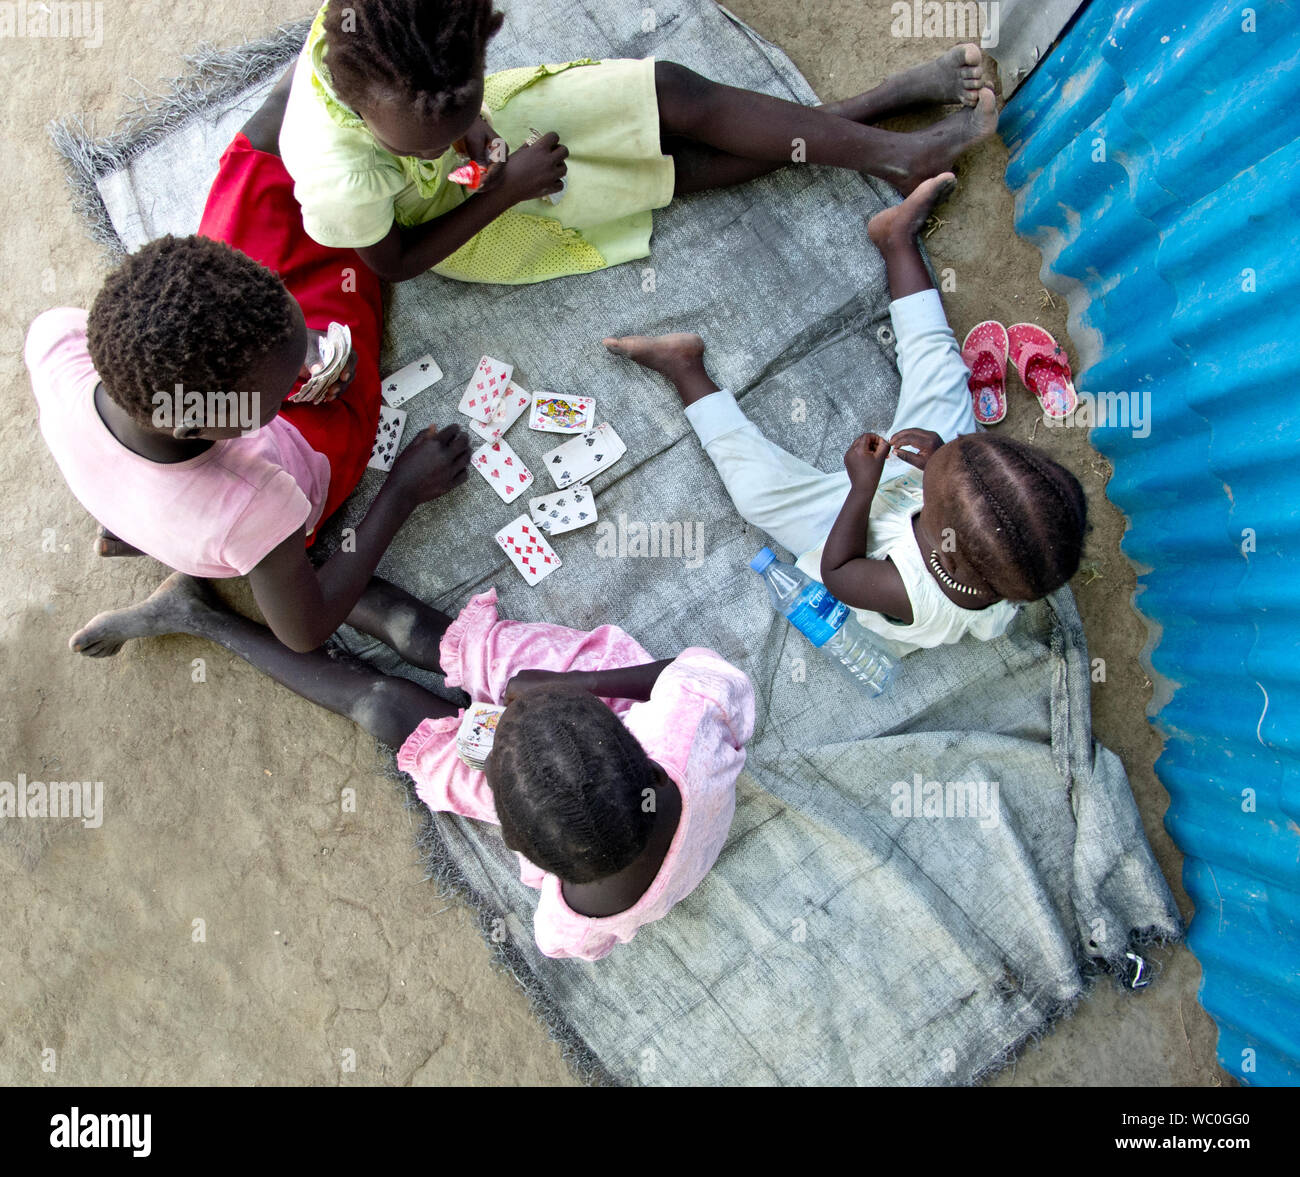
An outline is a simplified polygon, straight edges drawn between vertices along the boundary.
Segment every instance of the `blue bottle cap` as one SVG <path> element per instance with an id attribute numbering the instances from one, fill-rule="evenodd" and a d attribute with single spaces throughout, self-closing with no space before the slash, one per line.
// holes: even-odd
<path id="1" fill-rule="evenodd" d="M 762 574 L 767 568 L 776 558 L 774 553 L 769 547 L 764 547 L 759 552 L 750 562 L 750 568 L 757 573 Z"/>

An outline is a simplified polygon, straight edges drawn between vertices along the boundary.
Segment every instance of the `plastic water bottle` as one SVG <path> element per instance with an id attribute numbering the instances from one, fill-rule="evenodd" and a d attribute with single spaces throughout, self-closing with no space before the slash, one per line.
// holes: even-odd
<path id="1" fill-rule="evenodd" d="M 764 547 L 750 563 L 751 569 L 763 576 L 774 611 L 781 614 L 815 646 L 835 658 L 871 696 L 880 695 L 888 688 L 897 670 L 898 661 L 885 650 L 877 637 L 861 625 L 848 607 L 839 601 L 819 582 L 811 579 L 796 567 L 778 560 L 770 548 Z"/>

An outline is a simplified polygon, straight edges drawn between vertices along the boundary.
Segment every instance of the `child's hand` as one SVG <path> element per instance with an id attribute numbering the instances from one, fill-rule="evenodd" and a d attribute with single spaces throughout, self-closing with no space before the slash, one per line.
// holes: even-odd
<path id="1" fill-rule="evenodd" d="M 358 358 L 356 352 L 352 352 L 340 373 L 336 376 L 334 381 L 326 390 L 320 403 L 329 403 L 345 393 L 352 383 L 356 373 Z"/>
<path id="2" fill-rule="evenodd" d="M 861 435 L 852 443 L 844 457 L 844 463 L 852 485 L 857 486 L 867 483 L 872 480 L 878 481 L 885 462 L 889 455 L 890 445 L 884 438 L 874 433 L 867 432 Z"/>
<path id="3" fill-rule="evenodd" d="M 418 502 L 428 502 L 446 493 L 467 480 L 470 457 L 469 435 L 458 425 L 451 424 L 439 431 L 432 425 L 417 434 L 412 443 L 397 456 L 389 476 L 390 481 L 396 479 L 406 492 Z"/>
<path id="4" fill-rule="evenodd" d="M 505 141 L 486 120 L 480 116 L 465 135 L 455 146 L 471 159 L 487 167 L 493 163 L 505 163 L 509 154 L 509 148 Z"/>
<path id="5" fill-rule="evenodd" d="M 889 444 L 896 456 L 923 471 L 930 457 L 945 444 L 940 435 L 928 430 L 910 428 L 899 431 L 891 438 Z M 911 446 L 915 453 L 900 447 Z"/>
<path id="6" fill-rule="evenodd" d="M 563 179 L 567 172 L 568 149 L 561 144 L 557 133 L 549 132 L 533 144 L 521 148 L 512 154 L 500 169 L 502 176 L 500 182 L 502 190 L 508 194 L 513 204 L 561 192 Z"/>
<path id="7" fill-rule="evenodd" d="M 503 698 L 504 704 L 508 706 L 518 700 L 520 696 L 536 688 L 553 682 L 558 678 L 564 677 L 561 673 L 538 669 L 525 669 L 518 672 L 508 681 Z"/>

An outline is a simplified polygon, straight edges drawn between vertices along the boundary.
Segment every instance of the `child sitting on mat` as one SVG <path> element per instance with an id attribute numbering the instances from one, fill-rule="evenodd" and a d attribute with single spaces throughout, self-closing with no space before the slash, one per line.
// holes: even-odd
<path id="1" fill-rule="evenodd" d="M 584 60 L 506 70 L 484 78 L 486 47 L 504 20 L 488 0 L 336 0 L 320 8 L 300 57 L 281 137 L 281 150 L 311 235 L 325 245 L 355 248 L 381 278 L 401 282 L 431 269 L 449 279 L 520 284 L 588 272 L 648 255 L 653 211 L 679 195 L 748 181 L 796 161 L 868 171 L 906 192 L 995 130 L 994 92 L 981 86 L 981 50 L 966 44 L 846 101 L 815 108 L 715 83 L 677 64 L 650 59 Z M 924 103 L 960 103 L 967 108 L 922 132 L 900 135 L 869 124 Z M 473 198 L 448 176 L 462 163 L 456 144 L 488 171 Z"/>
<path id="2" fill-rule="evenodd" d="M 742 517 L 798 556 L 798 566 L 854 610 L 863 624 L 892 642 L 897 653 L 959 641 L 967 634 L 987 640 L 1005 632 L 1019 603 L 1040 599 L 1068 581 L 1079 565 L 1086 520 L 1086 502 L 1078 480 L 1039 449 L 1005 436 L 978 431 L 963 360 L 916 243 L 916 233 L 956 179 L 948 172 L 923 183 L 900 204 L 874 215 L 867 232 L 886 260 L 901 382 L 900 400 L 888 440 L 870 432 L 858 437 L 845 455 L 845 472 L 825 474 L 772 443 L 748 420 L 730 392 L 718 390 L 703 365 L 704 343 L 697 334 L 605 339 L 607 348 L 663 375 L 674 383 L 693 427 Z"/>
<path id="3" fill-rule="evenodd" d="M 305 234 L 287 173 L 275 152 L 288 75 L 223 154 L 197 237 L 156 239 L 127 259 L 107 281 L 90 310 L 54 309 L 39 316 L 30 328 L 24 353 L 40 410 L 40 429 L 72 492 L 105 529 L 100 551 L 108 556 L 148 554 L 172 568 L 202 577 L 248 576 L 259 607 L 279 639 L 298 651 L 319 647 L 344 620 L 390 644 L 402 638 L 386 621 L 407 594 L 371 575 L 394 535 L 415 507 L 444 493 L 468 477 L 469 439 L 457 426 L 421 434 L 402 452 L 356 534 L 356 545 L 314 568 L 306 553 L 320 527 L 358 484 L 374 444 L 380 404 L 378 359 L 382 325 L 381 286 L 353 253 L 325 249 Z M 332 320 L 350 325 L 354 354 L 324 403 L 284 403 L 307 375 L 308 325 L 322 332 Z M 183 392 L 232 394 L 234 403 L 203 399 L 201 419 L 181 401 L 159 420 L 156 393 L 172 394 L 179 384 Z M 398 650 L 418 664 L 422 650 Z"/>
<path id="4" fill-rule="evenodd" d="M 90 656 L 112 656 L 131 638 L 183 632 L 217 642 L 301 695 L 357 722 L 398 752 L 398 766 L 413 778 L 417 794 L 431 808 L 501 825 L 506 845 L 519 853 L 522 881 L 541 891 L 534 922 L 537 945 L 548 956 L 598 960 L 645 924 L 661 918 L 698 886 L 722 850 L 734 813 L 735 785 L 754 726 L 754 691 L 748 676 L 711 651 L 692 647 L 671 660 L 656 661 L 623 630 L 607 625 L 588 633 L 547 623 L 527 624 L 497 618 L 495 590 L 473 597 L 455 620 L 418 602 L 406 620 L 438 658 L 434 667 L 478 702 L 506 703 L 484 773 L 469 768 L 456 754 L 461 712 L 411 680 L 383 674 L 353 659 L 318 651 L 299 655 L 286 649 L 266 629 L 223 607 L 202 582 L 175 573 L 142 605 L 98 616 L 72 639 L 75 648 Z"/>

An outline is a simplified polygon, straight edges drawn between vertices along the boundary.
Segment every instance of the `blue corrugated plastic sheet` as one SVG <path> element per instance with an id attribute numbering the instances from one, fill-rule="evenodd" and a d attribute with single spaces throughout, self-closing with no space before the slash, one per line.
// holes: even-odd
<path id="1" fill-rule="evenodd" d="M 1093 415 L 1092 441 L 1115 465 L 1108 493 L 1131 521 L 1123 548 L 1141 569 L 1137 605 L 1153 625 L 1152 666 L 1171 695 L 1155 719 L 1168 741 L 1156 768 L 1172 799 L 1165 823 L 1185 856 L 1184 882 L 1197 907 L 1188 940 L 1204 969 L 1200 1000 L 1218 1023 L 1221 1066 L 1248 1084 L 1298 1084 L 1300 1064 L 1300 340 L 1300 0 L 1265 0 L 1259 3 L 1094 0 L 1008 105 L 1001 127 L 1012 153 L 1006 179 L 1017 195 L 1017 228 L 1044 252 L 1044 281 L 1070 298 L 1072 338 L 1080 352 L 1076 383 Z"/>

